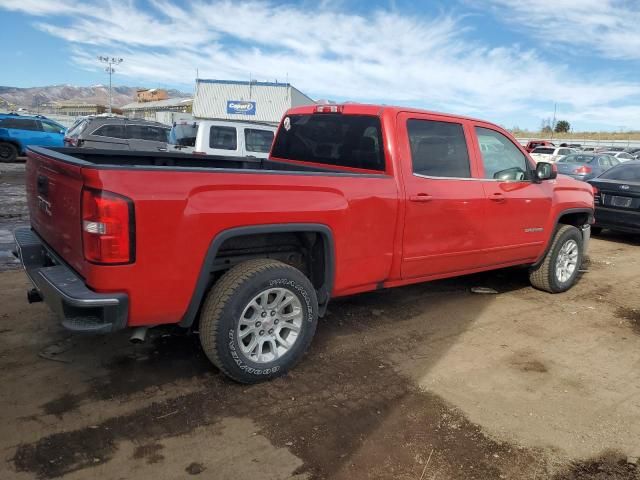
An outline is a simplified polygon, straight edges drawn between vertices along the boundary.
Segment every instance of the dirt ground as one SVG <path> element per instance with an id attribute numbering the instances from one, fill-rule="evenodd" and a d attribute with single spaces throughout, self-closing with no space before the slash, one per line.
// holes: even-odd
<path id="1" fill-rule="evenodd" d="M 576 287 L 564 294 L 551 295 L 531 289 L 524 270 L 513 269 L 356 296 L 332 302 L 328 316 L 320 322 L 316 339 L 302 363 L 285 378 L 255 386 L 242 386 L 227 380 L 206 361 L 195 334 L 186 335 L 172 329 L 152 330 L 145 345 L 131 345 L 125 333 L 99 337 L 69 336 L 43 304 L 27 305 L 25 294 L 28 284 L 25 274 L 0 256 L 0 416 L 0 479 L 183 479 L 411 479 L 640 479 L 640 378 L 640 238 L 605 233 L 592 241 L 590 259 Z M 9 172 L 0 168 L 0 249 L 6 250 L 3 232 L 26 220 L 19 200 L 21 169 Z M 497 289 L 496 296 L 470 293 L 473 285 Z"/>

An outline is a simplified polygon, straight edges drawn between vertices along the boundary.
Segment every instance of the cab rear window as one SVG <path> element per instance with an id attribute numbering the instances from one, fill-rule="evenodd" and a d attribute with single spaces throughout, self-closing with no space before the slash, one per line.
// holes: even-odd
<path id="1" fill-rule="evenodd" d="M 272 157 L 283 159 L 298 160 L 330 165 L 381 171 L 385 169 L 380 119 L 376 116 L 364 115 L 349 115 L 325 113 L 290 115 L 284 119 L 276 137 L 271 153 Z"/>

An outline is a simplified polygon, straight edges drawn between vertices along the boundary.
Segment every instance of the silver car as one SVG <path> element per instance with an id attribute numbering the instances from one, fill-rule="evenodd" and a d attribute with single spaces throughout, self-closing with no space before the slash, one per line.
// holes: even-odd
<path id="1" fill-rule="evenodd" d="M 74 147 L 98 149 L 108 149 L 146 151 L 166 151 L 170 128 L 166 125 L 160 123 L 138 119 L 131 119 L 115 116 L 89 116 L 78 122 L 67 132 L 64 141 L 65 147 Z"/>
<path id="2" fill-rule="evenodd" d="M 578 180 L 586 181 L 598 176 L 605 171 L 614 166 L 620 163 L 616 158 L 610 155 L 604 154 L 578 153 L 567 155 L 556 163 L 559 173 L 570 176 Z"/>

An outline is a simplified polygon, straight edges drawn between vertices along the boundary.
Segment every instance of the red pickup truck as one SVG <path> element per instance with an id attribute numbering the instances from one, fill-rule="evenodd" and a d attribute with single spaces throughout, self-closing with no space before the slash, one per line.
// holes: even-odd
<path id="1" fill-rule="evenodd" d="M 251 383 L 281 375 L 301 359 L 315 332 L 318 317 L 325 313 L 330 298 L 516 265 L 529 266 L 532 285 L 552 293 L 566 291 L 575 281 L 589 238 L 594 208 L 592 186 L 557 174 L 554 166 L 541 162 L 536 166 L 516 140 L 500 127 L 480 120 L 397 107 L 347 104 L 298 107 L 285 113 L 268 159 L 209 157 L 181 154 L 32 148 L 27 156 L 26 177 L 31 228 L 16 230 L 17 251 L 35 288 L 28 293 L 31 301 L 45 300 L 70 331 L 103 333 L 121 329 L 173 324 L 198 329 L 204 351 L 215 365 L 236 381 Z"/>

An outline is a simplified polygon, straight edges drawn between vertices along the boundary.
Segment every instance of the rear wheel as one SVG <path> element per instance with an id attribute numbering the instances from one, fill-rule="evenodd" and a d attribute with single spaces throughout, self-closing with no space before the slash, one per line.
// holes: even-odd
<path id="1" fill-rule="evenodd" d="M 18 150 L 14 145 L 10 143 L 6 143 L 2 142 L 0 145 L 0 162 L 14 162 L 18 155 Z"/>
<path id="2" fill-rule="evenodd" d="M 576 227 L 569 225 L 561 225 L 557 230 L 552 241 L 551 247 L 540 265 L 530 270 L 529 278 L 532 285 L 536 288 L 552 293 L 558 293 L 566 291 L 574 285 L 583 259 L 583 242 L 581 233 Z"/>
<path id="3" fill-rule="evenodd" d="M 317 325 L 317 300 L 315 291 L 309 280 L 297 269 L 281 262 L 267 259 L 256 259 L 239 264 L 224 274 L 209 292 L 200 317 L 200 337 L 203 348 L 209 359 L 228 376 L 241 383 L 255 383 L 283 375 L 301 359 L 310 344 Z"/>

